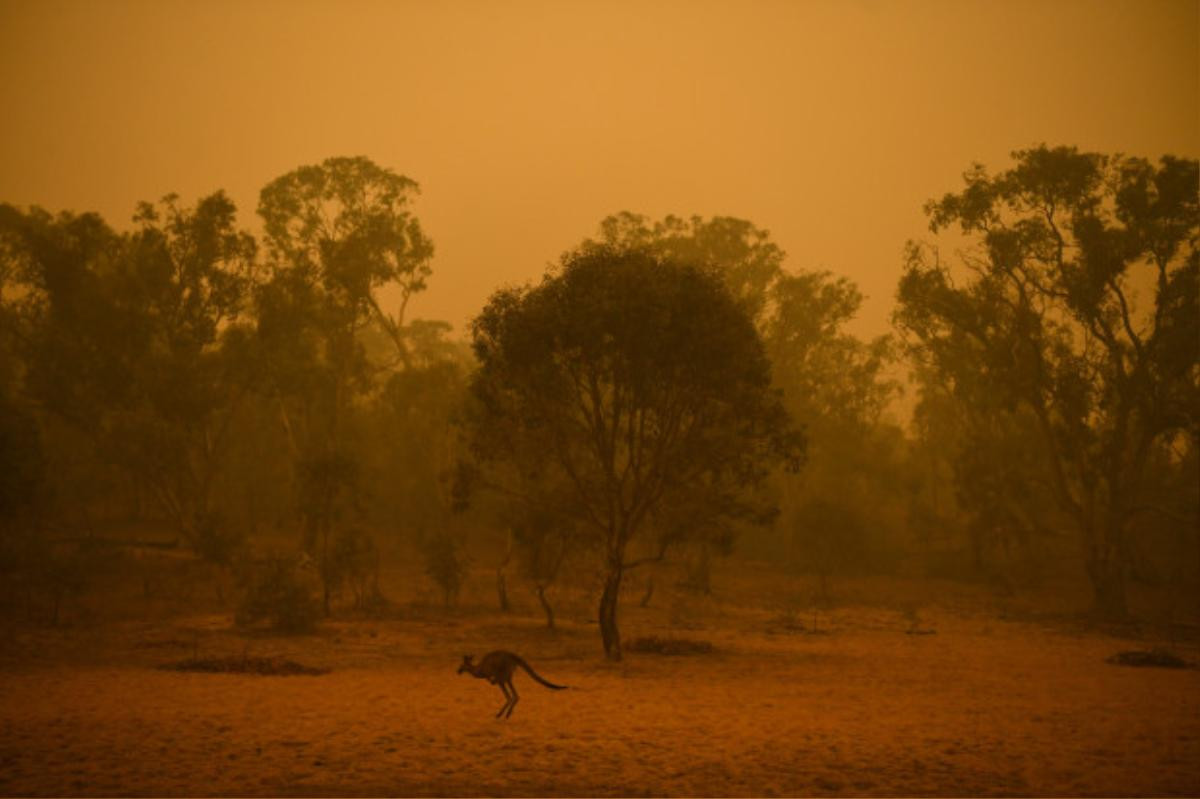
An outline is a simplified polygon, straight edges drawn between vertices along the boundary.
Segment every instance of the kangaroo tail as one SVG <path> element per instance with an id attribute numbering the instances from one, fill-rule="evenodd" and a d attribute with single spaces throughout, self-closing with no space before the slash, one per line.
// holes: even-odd
<path id="1" fill-rule="evenodd" d="M 568 686 L 554 684 L 544 679 L 534 671 L 524 659 L 517 657 L 516 661 L 534 680 L 548 688 L 555 690 L 562 690 L 568 688 Z"/>

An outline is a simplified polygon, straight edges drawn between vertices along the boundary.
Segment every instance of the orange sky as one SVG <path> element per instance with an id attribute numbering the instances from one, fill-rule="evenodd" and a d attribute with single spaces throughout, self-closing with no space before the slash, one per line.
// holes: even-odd
<path id="1" fill-rule="evenodd" d="M 857 332 L 885 332 L 905 239 L 924 234 L 923 200 L 957 187 L 960 173 L 974 160 L 1001 166 L 1011 150 L 1043 142 L 1142 155 L 1200 155 L 1200 14 L 1197 2 L 570 2 L 118 2 L 0 2 L 0 201 L 99 212 L 124 227 L 137 201 L 176 191 L 189 201 L 218 187 L 228 190 L 252 228 L 259 187 L 287 170 L 334 155 L 365 155 L 422 183 L 418 213 L 438 248 L 429 290 L 413 302 L 412 315 L 451 320 L 459 330 L 500 283 L 529 280 L 612 211 L 740 216 L 770 230 L 796 268 L 827 268 L 854 278 L 868 295 Z"/>

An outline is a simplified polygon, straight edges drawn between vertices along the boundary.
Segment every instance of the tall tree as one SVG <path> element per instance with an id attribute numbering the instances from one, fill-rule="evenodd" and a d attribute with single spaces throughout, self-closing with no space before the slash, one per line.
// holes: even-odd
<path id="1" fill-rule="evenodd" d="M 480 366 L 471 383 L 476 409 L 469 427 L 475 455 L 485 464 L 542 464 L 543 482 L 526 481 L 512 491 L 569 485 L 575 519 L 596 535 L 606 578 L 598 612 L 603 648 L 610 659 L 622 657 L 617 612 L 622 576 L 640 560 L 629 560 L 630 544 L 643 536 L 666 540 L 686 534 L 711 534 L 736 520 L 764 521 L 771 512 L 748 493 L 781 460 L 798 467 L 802 445 L 771 385 L 770 367 L 751 319 L 712 270 L 684 264 L 649 252 L 594 245 L 564 256 L 559 268 L 535 286 L 497 291 L 473 325 L 473 345 Z"/>
<path id="2" fill-rule="evenodd" d="M 411 296 L 424 289 L 434 248 L 409 207 L 418 184 L 362 157 L 328 159 L 318 165 L 304 166 L 275 179 L 261 190 L 259 212 L 263 220 L 273 277 L 259 296 L 259 339 L 266 352 L 268 370 L 293 454 L 301 511 L 306 523 L 306 545 L 317 554 L 325 584 L 325 611 L 329 611 L 334 530 L 357 514 L 362 490 L 360 465 L 347 440 L 346 418 L 354 398 L 373 388 L 377 373 L 412 361 L 404 318 Z M 365 342 L 372 326 L 384 332 L 394 345 L 394 357 L 382 365 L 371 360 Z M 393 313 L 385 308 L 384 292 L 399 292 L 399 305 Z"/>
<path id="3" fill-rule="evenodd" d="M 994 176 L 978 164 L 964 175 L 965 189 L 926 204 L 933 232 L 955 225 L 973 244 L 956 270 L 941 260 L 935 247 L 912 244 L 899 289 L 896 322 L 914 345 L 914 353 L 940 375 L 968 411 L 978 402 L 990 408 L 998 402 L 1030 415 L 1037 429 L 1056 502 L 1080 533 L 1097 611 L 1112 618 L 1126 615 L 1131 521 L 1146 510 L 1147 465 L 1159 449 L 1175 441 L 1196 448 L 1200 402 L 1200 282 L 1198 162 L 1164 156 L 1157 165 L 1142 159 L 1079 152 L 1075 147 L 1040 147 L 1013 153 L 1014 166 Z"/>

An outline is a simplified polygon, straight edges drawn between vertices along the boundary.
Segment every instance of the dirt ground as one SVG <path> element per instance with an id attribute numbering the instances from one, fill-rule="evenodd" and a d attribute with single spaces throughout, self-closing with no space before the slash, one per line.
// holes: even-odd
<path id="1" fill-rule="evenodd" d="M 516 796 L 1033 795 L 1128 796 L 1200 794 L 1200 671 L 1118 667 L 1104 661 L 1118 650 L 1146 647 L 1146 641 L 969 611 L 949 602 L 922 602 L 917 624 L 932 634 L 910 635 L 914 614 L 848 600 L 814 618 L 730 598 L 674 599 L 664 594 L 645 611 L 632 600 L 622 609 L 625 640 L 648 634 L 710 640 L 713 653 L 679 658 L 629 652 L 620 665 L 601 660 L 595 624 L 565 612 L 558 633 L 545 632 L 534 612 L 503 615 L 479 607 L 452 612 L 413 608 L 387 618 L 332 621 L 311 637 L 239 636 L 225 614 L 206 614 L 67 629 L 14 631 L 0 656 L 0 793 L 7 795 L 483 795 Z M 515 679 L 522 698 L 510 720 L 492 717 L 504 699 L 496 687 L 454 672 L 462 654 L 504 647 L 521 652 L 546 678 L 572 687 L 552 693 L 521 674 Z M 181 673 L 154 668 L 192 654 L 281 655 L 333 670 L 319 677 Z M 1195 645 L 1181 644 L 1175 650 L 1196 662 Z"/>

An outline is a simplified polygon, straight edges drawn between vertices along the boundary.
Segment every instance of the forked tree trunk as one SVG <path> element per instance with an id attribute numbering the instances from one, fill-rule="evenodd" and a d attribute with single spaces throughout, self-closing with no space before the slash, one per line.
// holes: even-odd
<path id="1" fill-rule="evenodd" d="M 622 570 L 619 565 L 610 566 L 610 571 L 606 579 L 600 602 L 598 618 L 604 651 L 607 658 L 614 661 L 620 661 L 622 657 L 620 637 L 617 621 L 617 614 Z"/>

